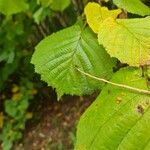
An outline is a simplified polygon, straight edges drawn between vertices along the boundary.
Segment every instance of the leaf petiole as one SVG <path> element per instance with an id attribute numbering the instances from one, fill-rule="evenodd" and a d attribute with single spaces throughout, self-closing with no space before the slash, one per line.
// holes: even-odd
<path id="1" fill-rule="evenodd" d="M 136 92 L 147 95 L 150 95 L 150 91 L 142 89 L 137 88 L 122 84 L 112 82 L 102 78 L 97 77 L 83 71 L 78 68 L 76 68 L 79 72 L 93 79 L 107 83 L 115 86 L 123 88 Z"/>

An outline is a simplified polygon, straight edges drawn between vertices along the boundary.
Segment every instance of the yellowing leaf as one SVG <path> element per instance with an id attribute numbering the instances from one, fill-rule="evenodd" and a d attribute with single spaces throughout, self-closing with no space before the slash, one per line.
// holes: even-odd
<path id="1" fill-rule="evenodd" d="M 26 115 L 26 119 L 31 119 L 33 117 L 33 113 L 31 112 L 27 112 Z"/>
<path id="2" fill-rule="evenodd" d="M 12 100 L 17 101 L 21 99 L 23 95 L 22 94 L 21 92 L 17 92 L 19 93 L 14 93 L 12 96 Z"/>
<path id="3" fill-rule="evenodd" d="M 121 62 L 129 64 L 131 66 L 149 65 L 150 63 L 150 17 L 145 17 L 147 18 L 135 19 L 122 19 L 114 20 L 113 18 L 109 18 L 102 23 L 99 29 L 98 38 L 99 43 L 103 45 L 106 49 L 109 54 L 113 57 L 117 57 Z"/>
<path id="4" fill-rule="evenodd" d="M 2 111 L 0 114 L 0 128 L 4 127 L 3 126 L 4 116 Z"/>
<path id="5" fill-rule="evenodd" d="M 98 3 L 90 2 L 89 2 L 86 6 L 84 10 L 87 20 L 87 21 L 89 25 L 95 33 L 98 33 L 99 27 L 100 25 L 106 18 L 111 17 L 115 19 L 118 15 L 119 14 L 121 13 L 121 9 L 112 10 L 108 10 L 108 8 L 106 7 L 101 7 Z"/>
<path id="6" fill-rule="evenodd" d="M 38 93 L 37 89 L 32 89 L 32 95 L 36 95 Z"/>
<path id="7" fill-rule="evenodd" d="M 15 85 L 13 85 L 13 88 L 11 90 L 12 93 L 16 93 L 20 90 L 19 86 Z"/>

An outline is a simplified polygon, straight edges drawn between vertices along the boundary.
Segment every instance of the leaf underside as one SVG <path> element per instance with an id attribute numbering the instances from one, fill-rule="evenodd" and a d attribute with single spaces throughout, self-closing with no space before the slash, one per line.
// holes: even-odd
<path id="1" fill-rule="evenodd" d="M 101 25 L 99 29 L 98 38 L 99 43 L 101 44 L 105 47 L 107 52 L 113 57 L 117 57 L 122 63 L 126 63 L 132 66 L 150 65 L 150 17 L 145 17 L 147 18 L 135 19 L 119 19 L 115 20 L 111 18 L 106 19 Z"/>
<path id="2" fill-rule="evenodd" d="M 112 69 L 115 64 L 115 60 L 110 58 L 110 57 L 103 48 L 103 47 L 98 44 L 96 36 L 92 32 L 89 28 L 81 29 L 81 27 L 77 25 L 73 26 L 65 29 L 51 35 L 46 38 L 42 41 L 40 43 L 36 48 L 36 50 L 32 58 L 32 62 L 35 66 L 35 71 L 41 75 L 42 80 L 46 81 L 48 84 L 54 88 L 56 88 L 59 98 L 64 94 L 79 95 L 90 94 L 95 90 L 100 89 L 105 84 L 103 83 L 100 84 L 93 80 L 88 78 L 77 71 L 76 66 L 86 72 L 93 74 L 99 77 L 102 77 L 108 79 L 112 76 Z"/>
<path id="3" fill-rule="evenodd" d="M 150 148 L 150 96 L 148 96 L 136 93 L 107 84 L 103 89 L 100 95 L 96 100 L 87 110 L 83 115 L 80 120 L 78 127 L 77 133 L 77 137 L 76 150 L 149 150 Z M 147 89 L 146 81 L 141 76 L 141 71 L 138 69 L 128 67 L 120 70 L 114 75 L 111 81 L 113 82 L 120 83 L 139 88 L 143 89 Z"/>
<path id="4" fill-rule="evenodd" d="M 141 0 L 113 0 L 113 1 L 117 6 L 126 10 L 131 13 L 141 15 L 141 16 L 150 15 L 150 8 L 148 6 L 141 2 Z"/>

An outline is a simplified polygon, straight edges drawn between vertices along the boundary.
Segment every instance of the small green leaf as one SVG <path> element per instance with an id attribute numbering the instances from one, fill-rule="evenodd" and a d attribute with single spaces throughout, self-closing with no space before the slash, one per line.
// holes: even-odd
<path id="1" fill-rule="evenodd" d="M 0 12 L 1 12 L 6 15 L 9 16 L 13 14 L 14 14 L 24 11 L 28 9 L 28 4 L 23 0 L 0 0 Z"/>
<path id="2" fill-rule="evenodd" d="M 39 0 L 39 2 L 40 2 L 42 6 L 47 7 L 54 1 L 52 0 Z"/>
<path id="3" fill-rule="evenodd" d="M 5 103 L 5 110 L 8 115 L 12 117 L 15 117 L 16 116 L 18 111 L 16 107 L 17 107 L 17 102 L 15 101 L 10 100 L 6 100 Z"/>
<path id="4" fill-rule="evenodd" d="M 137 93 L 131 91 L 126 89 L 121 88 L 107 84 L 103 89 L 99 97 L 95 101 L 87 110 L 83 115 L 80 120 L 78 127 L 77 133 L 77 137 L 76 150 L 150 150 L 150 108 L 150 96 Z M 113 75 L 112 82 L 123 84 L 138 88 L 147 90 L 147 86 L 145 78 L 141 78 L 141 71 L 142 70 L 129 67 L 122 69 Z"/>
<path id="5" fill-rule="evenodd" d="M 114 57 L 118 58 L 121 62 L 129 64 L 131 66 L 149 65 L 150 63 L 150 17 L 145 17 L 147 18 L 133 19 L 120 19 L 114 20 L 113 18 L 109 18 L 104 21 L 101 25 L 99 29 L 98 38 L 99 43 L 101 44 L 105 47 L 107 52 L 113 57 Z"/>
<path id="6" fill-rule="evenodd" d="M 52 12 L 49 8 L 45 7 L 47 8 L 43 7 L 40 7 L 33 15 L 33 17 L 36 23 L 38 24 L 42 21 L 48 16 L 52 16 L 53 13 Z"/>
<path id="7" fill-rule="evenodd" d="M 70 4 L 71 1 L 69 0 L 39 0 L 42 5 L 42 6 L 47 7 L 49 6 L 52 10 L 57 11 L 62 11 L 66 9 Z"/>
<path id="8" fill-rule="evenodd" d="M 50 8 L 53 10 L 58 11 L 62 11 L 66 9 L 70 4 L 70 0 L 52 0 L 54 1 L 50 4 Z"/>
<path id="9" fill-rule="evenodd" d="M 36 50 L 33 55 L 31 62 L 35 65 L 35 71 L 41 75 L 42 80 L 46 81 L 48 84 L 57 90 L 59 97 L 65 94 L 78 95 L 89 94 L 96 90 L 101 88 L 104 84 L 100 84 L 93 80 L 86 77 L 76 70 L 76 67 L 78 67 L 85 71 L 98 76 L 99 77 L 103 77 L 107 79 L 111 77 L 112 73 L 112 69 L 115 64 L 114 59 L 111 59 L 102 46 L 99 46 L 97 39 L 95 35 L 89 28 L 81 29 L 81 27 L 77 25 L 72 26 L 49 36 L 42 41 L 40 43 L 36 48 Z"/>
<path id="10" fill-rule="evenodd" d="M 126 10 L 129 12 L 143 16 L 148 15 L 150 15 L 150 8 L 148 6 L 141 2 L 141 0 L 114 0 L 114 2 L 117 6 Z"/>

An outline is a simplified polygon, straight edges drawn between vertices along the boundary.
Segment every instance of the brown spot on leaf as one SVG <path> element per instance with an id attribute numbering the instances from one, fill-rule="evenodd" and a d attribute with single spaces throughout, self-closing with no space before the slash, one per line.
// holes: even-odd
<path id="1" fill-rule="evenodd" d="M 145 60 L 147 61 L 141 61 L 140 64 L 142 66 L 149 66 L 150 64 L 150 60 Z"/>
<path id="2" fill-rule="evenodd" d="M 149 105 L 149 101 L 146 101 L 146 105 Z"/>
<path id="3" fill-rule="evenodd" d="M 116 96 L 116 103 L 119 104 L 121 103 L 122 99 L 122 98 L 118 96 L 117 98 Z"/>
<path id="4" fill-rule="evenodd" d="M 137 108 L 137 112 L 141 114 L 144 114 L 144 109 L 142 105 L 138 105 Z"/>
<path id="5" fill-rule="evenodd" d="M 147 87 L 150 88 L 150 77 L 147 77 Z"/>
<path id="6" fill-rule="evenodd" d="M 123 10 L 122 11 L 119 15 L 119 18 L 124 19 L 128 18 L 128 16 L 127 11 Z"/>

